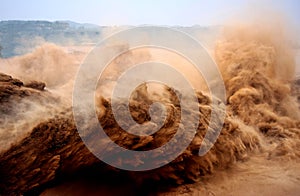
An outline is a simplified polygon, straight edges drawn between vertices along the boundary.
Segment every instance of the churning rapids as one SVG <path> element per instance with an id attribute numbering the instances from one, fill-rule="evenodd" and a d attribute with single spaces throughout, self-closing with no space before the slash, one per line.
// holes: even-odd
<path id="1" fill-rule="evenodd" d="M 40 194 L 45 195 L 118 195 L 125 191 L 131 195 L 168 195 L 177 194 L 190 195 L 297 195 L 300 191 L 300 114 L 299 106 L 300 92 L 300 80 L 295 79 L 295 51 L 290 47 L 289 40 L 281 29 L 264 25 L 232 25 L 224 28 L 223 33 L 211 53 L 221 72 L 226 89 L 226 107 L 220 102 L 218 110 L 226 113 L 224 124 L 220 135 L 211 150 L 205 156 L 198 156 L 198 151 L 208 128 L 214 129 L 214 124 L 219 122 L 218 116 L 209 126 L 211 107 L 211 98 L 205 89 L 205 84 L 196 87 L 204 81 L 201 76 L 193 75 L 185 65 L 189 63 L 170 53 L 159 57 L 160 52 L 157 48 L 150 52 L 146 49 L 133 50 L 116 58 L 111 64 L 112 68 L 103 73 L 106 79 L 99 82 L 95 98 L 97 105 L 97 116 L 107 135 L 117 144 L 128 149 L 140 151 L 157 148 L 168 142 L 174 135 L 180 124 L 180 115 L 181 107 L 176 93 L 176 87 L 157 86 L 143 84 L 136 89 L 131 98 L 129 106 L 133 119 L 140 124 L 144 124 L 151 120 L 148 111 L 152 102 L 160 102 L 165 106 L 167 113 L 165 123 L 158 132 L 148 136 L 137 136 L 126 132 L 117 124 L 112 113 L 110 100 L 107 96 L 118 75 L 127 65 L 160 58 L 182 70 L 195 86 L 200 117 L 197 132 L 187 149 L 172 162 L 160 168 L 142 172 L 123 171 L 110 167 L 99 160 L 86 148 L 77 132 L 72 113 L 72 90 L 77 69 L 85 54 L 68 54 L 61 48 L 52 44 L 46 44 L 36 49 L 33 53 L 0 61 L 0 150 L 0 195 Z M 143 162 L 143 157 L 126 158 L 120 157 L 113 160 L 119 164 L 138 165 Z M 185 138 L 181 138 L 172 148 L 178 148 Z M 123 108 L 124 100 L 120 99 L 117 104 Z M 188 121 L 193 125 L 194 120 L 192 114 Z M 94 133 L 86 133 L 91 139 Z M 128 130 L 135 125 L 128 124 Z M 190 129 L 185 125 L 184 130 Z M 123 45 L 115 47 L 129 47 Z M 184 110 L 188 114 L 192 111 Z"/>

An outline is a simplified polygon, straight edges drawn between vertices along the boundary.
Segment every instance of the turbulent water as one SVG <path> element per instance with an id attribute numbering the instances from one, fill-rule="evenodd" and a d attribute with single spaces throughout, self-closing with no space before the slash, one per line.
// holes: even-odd
<path id="1" fill-rule="evenodd" d="M 173 179 L 178 184 L 187 184 L 186 178 L 192 181 L 199 181 L 193 184 L 183 185 L 158 194 L 164 195 L 175 194 L 240 195 L 297 195 L 300 190 L 300 115 L 298 94 L 300 86 L 294 85 L 296 55 L 289 43 L 289 39 L 282 29 L 266 25 L 233 25 L 225 27 L 221 38 L 217 40 L 214 49 L 211 53 L 220 69 L 226 89 L 226 120 L 220 137 L 212 150 L 203 157 L 198 158 L 193 153 L 193 148 L 197 149 L 203 137 L 203 132 L 199 132 L 190 146 L 179 159 L 189 159 L 183 164 L 177 158 L 172 166 L 163 168 L 157 178 L 155 173 L 150 174 L 155 178 Z M 42 100 L 26 98 L 16 108 L 13 114 L 2 114 L 3 118 L 0 127 L 0 143 L 7 147 L 1 147 L 0 151 L 5 151 L 14 142 L 22 140 L 31 129 L 41 122 L 56 115 L 60 111 L 71 106 L 72 89 L 76 71 L 78 67 L 78 60 L 84 57 L 68 54 L 57 46 L 46 44 L 30 54 L 12 59 L 1 59 L 0 71 L 20 79 L 26 83 L 33 80 L 45 82 L 48 91 Z M 203 119 L 202 126 L 207 129 L 207 121 L 210 109 L 204 80 L 189 68 L 189 63 L 173 54 L 166 52 L 164 56 L 161 51 L 157 49 L 150 51 L 144 50 L 134 50 L 118 58 L 111 63 L 112 69 L 104 71 L 105 80 L 100 81 L 96 97 L 99 101 L 100 120 L 105 125 L 111 125 L 111 136 L 123 134 L 115 127 L 106 98 L 110 94 L 109 89 L 114 83 L 119 73 L 131 64 L 136 64 L 143 61 L 159 58 L 182 70 L 197 90 L 205 93 L 198 93 L 199 107 Z M 62 182 L 56 187 L 46 190 L 42 195 L 73 195 L 76 190 L 92 194 L 88 184 L 78 180 L 78 182 Z M 157 101 L 164 101 L 173 106 L 169 111 L 174 111 L 170 117 L 175 123 L 177 118 L 174 113 L 178 109 L 171 95 L 163 88 L 149 86 L 148 90 Z M 144 139 L 138 150 L 159 145 L 154 138 Z M 173 127 L 165 126 L 166 133 L 159 135 L 165 137 L 173 135 Z M 97 190 L 93 188 L 93 194 L 110 192 L 106 186 Z M 136 148 L 128 141 L 128 145 L 117 137 L 116 142 L 127 147 Z M 138 108 L 141 100 L 135 100 Z M 139 114 L 134 114 L 138 121 Z M 122 185 L 122 189 L 127 190 L 126 186 Z M 144 115 L 141 122 L 146 121 Z"/>

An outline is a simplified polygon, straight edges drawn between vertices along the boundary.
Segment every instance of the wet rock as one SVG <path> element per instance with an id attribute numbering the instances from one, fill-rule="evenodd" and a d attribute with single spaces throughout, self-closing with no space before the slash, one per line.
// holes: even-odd
<path id="1" fill-rule="evenodd" d="M 42 91 L 45 89 L 46 85 L 44 82 L 32 81 L 31 82 L 25 83 L 24 86 L 30 88 L 31 88 Z"/>

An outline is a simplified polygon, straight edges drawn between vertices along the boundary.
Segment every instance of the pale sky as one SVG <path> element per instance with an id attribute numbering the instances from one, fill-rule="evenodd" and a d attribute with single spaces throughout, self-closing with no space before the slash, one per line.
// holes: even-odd
<path id="1" fill-rule="evenodd" d="M 139 25 L 143 24 L 162 25 L 176 25 L 189 26 L 197 24 L 202 25 L 217 25 L 222 23 L 232 17 L 237 17 L 247 9 L 252 6 L 252 10 L 271 7 L 277 11 L 283 13 L 288 20 L 299 26 L 300 22 L 300 1 L 296 0 L 120 0 L 116 1 L 112 0 L 87 0 L 83 1 L 67 0 L 46 0 L 42 1 L 28 0 L 6 0 L 1 2 L 0 11 L 0 20 L 48 20 L 52 21 L 61 20 L 70 20 L 83 23 L 91 23 L 101 25 Z"/>

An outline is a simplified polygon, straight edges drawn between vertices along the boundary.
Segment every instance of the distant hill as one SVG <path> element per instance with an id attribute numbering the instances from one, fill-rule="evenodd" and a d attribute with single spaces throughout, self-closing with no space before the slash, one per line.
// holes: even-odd
<path id="1" fill-rule="evenodd" d="M 59 21 L 62 22 L 69 24 L 69 25 L 71 28 L 75 28 L 79 29 L 79 28 L 83 29 L 81 28 L 88 29 L 97 29 L 101 27 L 99 26 L 94 24 L 86 23 L 79 23 L 67 20 L 68 21 Z"/>
<path id="2" fill-rule="evenodd" d="M 74 44 L 78 44 L 94 42 L 98 42 L 100 39 L 103 27 L 95 25 L 89 24 L 82 24 L 69 21 L 58 21 L 54 22 L 44 21 L 20 21 L 15 20 L 11 21 L 0 21 L 0 45 L 2 48 L 1 52 L 3 57 L 9 57 L 26 53 L 30 49 L 44 42 L 50 42 L 61 45 Z"/>
<path id="3" fill-rule="evenodd" d="M 11 20 L 9 21 L 0 21 L 0 45 L 2 48 L 1 53 L 4 58 L 6 58 L 27 53 L 33 50 L 37 46 L 45 42 L 51 42 L 60 45 L 77 45 L 97 43 L 102 39 L 104 34 L 106 34 L 124 29 L 130 28 L 130 26 L 108 27 L 85 23 L 78 23 L 71 21 L 57 21 L 53 22 L 45 21 L 29 21 Z M 183 31 L 193 36 L 201 41 L 204 45 L 209 46 L 211 45 L 220 29 L 220 26 L 203 27 L 198 25 L 190 27 L 186 27 L 174 26 L 173 28 Z"/>
<path id="4" fill-rule="evenodd" d="M 97 43 L 103 38 L 103 35 L 107 36 L 107 34 L 131 27 L 132 26 L 121 26 L 117 27 L 99 26 L 94 24 L 84 23 L 79 23 L 71 21 L 57 21 L 53 22 L 45 21 L 32 21 L 10 20 L 8 21 L 0 21 L 0 52 L 4 58 L 20 55 L 30 52 L 37 46 L 45 42 L 51 42 L 60 45 L 77 45 Z M 223 26 L 204 26 L 197 25 L 189 27 L 175 26 L 171 27 L 187 33 L 195 38 L 199 41 L 207 48 L 212 48 L 215 41 L 222 27 Z M 294 49 L 300 49 L 300 40 L 292 40 L 290 44 Z"/>

